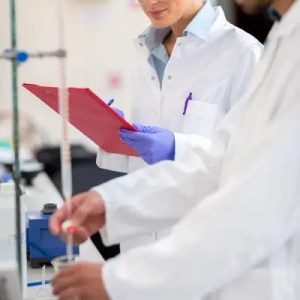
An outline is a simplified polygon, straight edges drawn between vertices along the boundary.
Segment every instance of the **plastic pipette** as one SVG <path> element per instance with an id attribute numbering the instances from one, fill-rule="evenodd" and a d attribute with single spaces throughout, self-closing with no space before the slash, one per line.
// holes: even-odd
<path id="1" fill-rule="evenodd" d="M 62 117 L 62 129 L 61 152 L 61 159 L 62 181 L 62 190 L 63 196 L 67 206 L 67 219 L 71 219 L 72 209 L 70 200 L 72 195 L 72 179 L 71 158 L 68 126 L 69 116 L 69 103 L 68 94 L 66 88 L 66 66 L 65 57 L 61 57 L 59 62 L 60 66 L 60 74 L 61 76 L 59 94 L 59 107 L 60 113 Z M 58 5 L 59 27 L 59 49 L 65 49 L 64 30 L 64 0 L 57 0 Z M 70 262 L 73 254 L 73 245 L 72 234 L 68 231 L 67 236 L 66 254 Z"/>
<path id="2" fill-rule="evenodd" d="M 38 292 L 37 293 L 34 299 L 37 300 L 41 299 L 46 300 L 51 299 L 51 295 L 49 291 L 49 290 L 46 289 L 45 271 L 45 264 L 42 268 L 42 285 Z"/>

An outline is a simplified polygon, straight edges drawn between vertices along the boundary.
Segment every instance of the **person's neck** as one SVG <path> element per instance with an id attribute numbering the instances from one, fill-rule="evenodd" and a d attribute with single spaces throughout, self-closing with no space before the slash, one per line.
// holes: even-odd
<path id="1" fill-rule="evenodd" d="M 272 3 L 279 14 L 282 16 L 286 13 L 295 1 L 296 0 L 273 0 Z"/>
<path id="2" fill-rule="evenodd" d="M 171 31 L 165 38 L 163 43 L 166 48 L 169 58 L 171 55 L 177 38 L 182 36 L 184 30 L 202 8 L 204 5 L 204 1 L 200 1 L 191 8 L 185 15 L 182 19 L 175 24 L 171 26 Z"/>
<path id="3" fill-rule="evenodd" d="M 204 1 L 199 1 L 201 2 L 198 2 L 184 15 L 182 19 L 175 24 L 171 26 L 172 34 L 172 38 L 176 40 L 177 38 L 182 36 L 184 30 L 187 26 L 193 19 L 202 8 L 204 5 L 205 4 Z"/>

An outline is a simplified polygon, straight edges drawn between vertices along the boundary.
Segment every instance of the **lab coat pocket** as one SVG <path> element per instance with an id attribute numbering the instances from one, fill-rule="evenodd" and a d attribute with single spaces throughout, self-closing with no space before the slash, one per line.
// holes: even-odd
<path id="1" fill-rule="evenodd" d="M 193 100 L 188 101 L 188 105 L 185 116 L 183 114 L 183 133 L 190 134 L 199 134 L 209 138 L 211 138 L 213 132 L 219 120 L 219 116 L 220 114 L 219 110 L 219 105 L 201 101 Z"/>

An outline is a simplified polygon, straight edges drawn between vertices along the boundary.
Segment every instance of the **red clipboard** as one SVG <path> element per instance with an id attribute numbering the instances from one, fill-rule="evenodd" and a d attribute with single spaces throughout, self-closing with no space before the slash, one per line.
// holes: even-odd
<path id="1" fill-rule="evenodd" d="M 88 88 L 80 88 L 68 87 L 69 99 L 69 122 L 80 131 L 94 142 L 106 152 L 134 156 L 139 156 L 131 147 L 121 141 L 119 135 L 119 130 L 123 128 L 135 131 L 138 130 L 119 115 L 109 106 Z M 24 87 L 36 96 L 56 112 L 59 113 L 58 88 L 56 87 L 50 87 L 33 84 L 24 83 L 22 86 Z"/>

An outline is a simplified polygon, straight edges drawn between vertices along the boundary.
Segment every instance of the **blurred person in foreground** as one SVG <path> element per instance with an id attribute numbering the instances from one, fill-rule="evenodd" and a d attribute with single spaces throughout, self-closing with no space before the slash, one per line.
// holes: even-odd
<path id="1" fill-rule="evenodd" d="M 209 151 L 194 146 L 187 149 L 181 159 L 176 162 L 162 162 L 96 187 L 92 191 L 75 196 L 72 200 L 73 208 L 72 222 L 76 229 L 74 235 L 75 242 L 81 243 L 98 230 L 107 244 L 112 244 L 150 232 L 172 226 L 172 234 L 150 245 L 139 247 L 102 264 L 79 263 L 60 272 L 53 280 L 53 293 L 63 300 L 75 295 L 83 299 L 142 300 L 192 300 L 196 299 L 215 300 L 300 300 L 300 259 L 300 99 L 300 0 L 236 0 L 247 13 L 254 13 L 268 8 L 277 21 L 269 35 L 265 52 L 246 94 L 224 120 L 220 126 Z M 66 207 L 62 207 L 51 219 L 50 224 L 52 232 L 65 238 L 60 225 L 66 220 Z M 239 125 L 231 135 L 232 123 Z"/>

